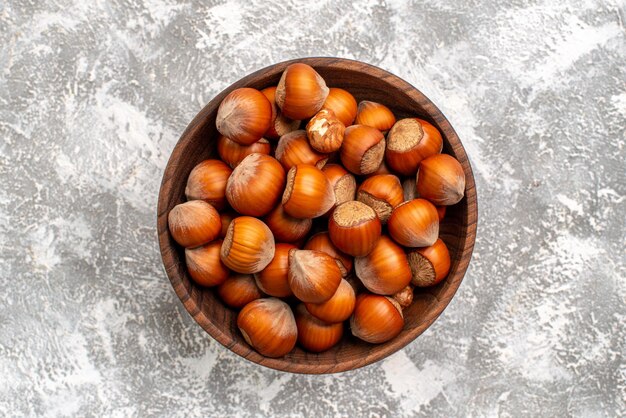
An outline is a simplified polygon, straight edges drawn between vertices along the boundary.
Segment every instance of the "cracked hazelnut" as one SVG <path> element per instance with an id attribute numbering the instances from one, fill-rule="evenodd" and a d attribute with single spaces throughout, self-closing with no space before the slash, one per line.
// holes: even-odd
<path id="1" fill-rule="evenodd" d="M 337 118 L 332 110 L 322 109 L 307 123 L 306 127 L 307 137 L 312 148 L 319 152 L 328 154 L 338 150 L 342 145 L 345 129 L 344 124 Z"/>
<path id="2" fill-rule="evenodd" d="M 414 295 L 413 292 L 414 288 L 412 285 L 408 285 L 401 290 L 393 295 L 392 296 L 404 310 L 412 304 Z"/>

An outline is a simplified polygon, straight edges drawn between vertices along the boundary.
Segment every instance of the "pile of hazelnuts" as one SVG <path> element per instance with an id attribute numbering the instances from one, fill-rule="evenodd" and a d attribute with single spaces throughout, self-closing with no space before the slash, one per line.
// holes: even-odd
<path id="1" fill-rule="evenodd" d="M 170 234 L 185 250 L 186 266 L 191 277 L 199 286 L 214 287 L 224 304 L 239 311 L 236 324 L 247 343 L 264 356 L 279 357 L 289 353 L 297 343 L 310 352 L 323 352 L 342 340 L 346 320 L 353 335 L 369 343 L 383 343 L 397 336 L 404 327 L 403 309 L 412 304 L 414 288 L 436 285 L 447 276 L 450 268 L 450 253 L 439 236 L 439 224 L 448 206 L 458 203 L 465 193 L 465 175 L 457 159 L 441 153 L 443 142 L 440 132 L 430 122 L 414 117 L 397 120 L 391 110 L 378 102 L 357 101 L 346 89 L 328 88 L 323 78 L 310 66 L 298 63 L 286 67 L 277 86 L 260 90 L 240 87 L 223 98 L 216 116 L 218 159 L 203 160 L 191 172 L 185 189 L 187 201 L 171 209 L 168 219 Z"/>

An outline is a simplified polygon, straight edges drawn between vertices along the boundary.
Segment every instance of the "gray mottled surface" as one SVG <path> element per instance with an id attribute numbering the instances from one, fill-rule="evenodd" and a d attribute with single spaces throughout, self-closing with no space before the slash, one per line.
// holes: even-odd
<path id="1" fill-rule="evenodd" d="M 626 226 L 626 66 L 625 5 L 623 1 L 455 1 L 275 2 L 230 0 L 225 3 L 190 1 L 3 1 L 0 9 L 0 415 L 197 416 L 221 415 L 368 416 L 617 416 L 626 414 Z M 444 111 L 462 138 L 473 163 L 479 191 L 480 221 L 474 259 L 459 293 L 442 317 L 422 337 L 394 356 L 363 370 L 323 377 L 284 374 L 247 363 L 210 339 L 190 318 L 176 298 L 162 270 L 155 233 L 155 207 L 162 171 L 180 133 L 203 104 L 232 82 L 250 72 L 277 61 L 316 54 L 354 58 L 386 68 L 419 87 Z"/>

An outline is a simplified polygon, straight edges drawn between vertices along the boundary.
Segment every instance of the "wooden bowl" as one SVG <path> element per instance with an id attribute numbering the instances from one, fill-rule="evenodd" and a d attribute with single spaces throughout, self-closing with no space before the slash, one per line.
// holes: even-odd
<path id="1" fill-rule="evenodd" d="M 176 293 L 189 313 L 206 332 L 223 345 L 238 355 L 264 366 L 288 372 L 319 374 L 352 370 L 378 361 L 401 349 L 425 331 L 444 310 L 460 285 L 469 263 L 475 240 L 477 221 L 477 204 L 474 178 L 468 158 L 460 140 L 448 121 L 434 104 L 416 88 L 403 80 L 381 69 L 361 62 L 335 58 L 305 58 L 275 64 L 246 76 L 223 91 L 201 110 L 188 126 L 175 146 L 164 173 L 158 201 L 158 229 L 160 249 L 166 272 Z M 321 354 L 308 353 L 298 347 L 282 358 L 267 358 L 256 352 L 245 342 L 236 326 L 237 312 L 225 306 L 213 289 L 202 288 L 191 281 L 186 269 L 183 249 L 176 244 L 168 231 L 167 215 L 175 205 L 185 201 L 184 193 L 187 177 L 194 166 L 201 161 L 216 155 L 215 143 L 218 133 L 214 124 L 218 107 L 225 96 L 236 88 L 249 87 L 260 89 L 277 84 L 284 69 L 293 62 L 302 62 L 313 66 L 326 81 L 329 87 L 339 87 L 350 91 L 358 101 L 369 100 L 382 103 L 392 109 L 397 118 L 419 116 L 433 123 L 442 133 L 444 140 L 444 151 L 458 159 L 464 168 L 466 179 L 465 196 L 461 202 L 449 208 L 440 228 L 440 236 L 449 248 L 451 256 L 451 269 L 448 277 L 437 286 L 416 290 L 414 303 L 404 311 L 405 327 L 401 334 L 387 343 L 376 345 L 365 343 L 346 333 L 343 340 L 335 347 Z"/>

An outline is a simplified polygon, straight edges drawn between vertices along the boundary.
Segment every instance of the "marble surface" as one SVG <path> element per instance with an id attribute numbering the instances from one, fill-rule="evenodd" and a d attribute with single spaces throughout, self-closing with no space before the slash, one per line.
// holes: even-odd
<path id="1" fill-rule="evenodd" d="M 361 1 L 276 2 L 233 0 L 215 2 L 155 0 L 29 1 L 0 1 L 0 379 L 0 416 L 93 416 L 553 416 L 606 417 L 626 415 L 626 224 L 626 38 L 625 34 L 626 4 L 619 0 Z M 417 341 L 382 362 L 353 372 L 321 377 L 284 374 L 246 362 L 210 339 L 182 308 L 162 270 L 155 230 L 155 208 L 162 171 L 180 133 L 198 110 L 223 88 L 244 75 L 271 63 L 304 56 L 338 56 L 366 61 L 397 74 L 421 89 L 442 109 L 462 138 L 474 166 L 479 196 L 480 222 L 473 261 L 459 292 L 441 318 Z"/>

